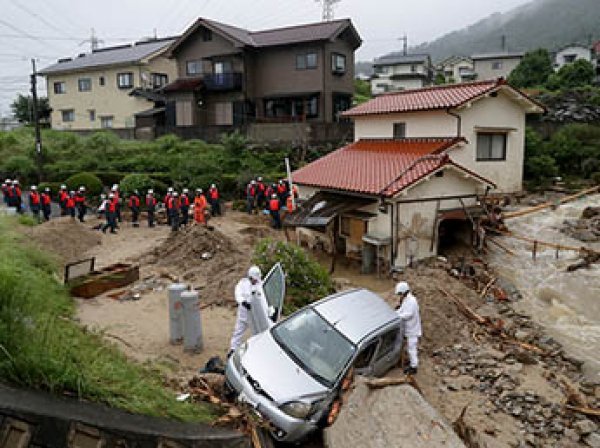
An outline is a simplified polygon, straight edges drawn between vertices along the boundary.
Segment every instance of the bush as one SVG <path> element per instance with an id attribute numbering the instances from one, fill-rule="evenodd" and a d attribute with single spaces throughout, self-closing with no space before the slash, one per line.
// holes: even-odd
<path id="1" fill-rule="evenodd" d="M 119 186 L 122 192 L 126 194 L 130 194 L 137 190 L 143 195 L 148 189 L 155 189 L 157 182 L 148 175 L 146 174 L 129 174 L 122 179 Z"/>
<path id="2" fill-rule="evenodd" d="M 265 239 L 258 243 L 256 247 L 253 262 L 260 267 L 264 274 L 275 264 L 280 262 L 286 275 L 286 299 L 284 303 L 284 313 L 288 314 L 310 303 L 320 299 L 334 292 L 335 288 L 328 272 L 315 260 L 308 256 L 304 250 L 298 246 L 280 241 Z"/>
<path id="3" fill-rule="evenodd" d="M 84 186 L 86 189 L 86 195 L 92 197 L 98 196 L 102 193 L 103 185 L 101 181 L 98 177 L 91 173 L 84 173 L 86 172 L 76 174 L 68 178 L 65 182 L 68 189 L 72 191 L 76 191 L 79 187 Z"/>
<path id="4" fill-rule="evenodd" d="M 60 190 L 60 186 L 63 185 L 59 182 L 43 182 L 38 185 L 38 190 L 41 194 L 47 188 L 49 188 L 51 192 L 51 195 L 53 198 L 57 198 L 58 191 Z"/>
<path id="5" fill-rule="evenodd" d="M 1 171 L 7 174 L 12 178 L 19 178 L 24 184 L 30 182 L 36 177 L 37 169 L 32 159 L 29 158 L 24 155 L 15 155 L 10 157 L 2 164 Z"/>

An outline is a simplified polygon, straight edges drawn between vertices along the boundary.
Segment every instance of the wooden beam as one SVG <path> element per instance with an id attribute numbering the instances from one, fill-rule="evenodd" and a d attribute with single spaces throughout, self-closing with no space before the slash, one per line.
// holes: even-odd
<path id="1" fill-rule="evenodd" d="M 515 211 L 513 212 L 504 213 L 503 216 L 504 220 L 518 217 L 523 216 L 552 207 L 556 206 L 556 203 L 552 202 L 547 202 L 542 204 L 532 207 Z M 581 197 L 586 195 L 595 193 L 599 191 L 600 186 L 596 186 L 581 191 L 575 194 L 562 198 L 557 204 L 563 204 L 577 199 Z"/>

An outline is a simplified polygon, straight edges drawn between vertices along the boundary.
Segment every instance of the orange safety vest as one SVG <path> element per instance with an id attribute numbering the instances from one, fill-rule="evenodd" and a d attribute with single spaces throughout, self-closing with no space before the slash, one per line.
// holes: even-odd
<path id="1" fill-rule="evenodd" d="M 279 200 L 277 199 L 271 199 L 269 205 L 269 209 L 272 211 L 279 211 Z"/>

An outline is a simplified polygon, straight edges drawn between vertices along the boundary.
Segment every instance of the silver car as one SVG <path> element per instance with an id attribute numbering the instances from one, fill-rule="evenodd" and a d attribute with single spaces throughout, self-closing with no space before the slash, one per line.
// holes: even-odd
<path id="1" fill-rule="evenodd" d="M 339 397 L 342 381 L 352 366 L 355 373 L 376 376 L 384 374 L 399 361 L 401 346 L 399 342 L 401 322 L 394 310 L 378 295 L 365 289 L 356 289 L 329 296 L 302 309 L 276 324 L 278 312 L 271 316 L 271 320 L 263 332 L 252 337 L 229 358 L 226 368 L 226 384 L 237 396 L 238 401 L 251 407 L 271 424 L 273 438 L 285 442 L 297 442 L 318 428 L 325 426 L 334 401 Z M 281 310 L 284 293 L 284 279 L 281 267 L 277 266 L 265 277 L 263 293 L 270 308 Z"/>

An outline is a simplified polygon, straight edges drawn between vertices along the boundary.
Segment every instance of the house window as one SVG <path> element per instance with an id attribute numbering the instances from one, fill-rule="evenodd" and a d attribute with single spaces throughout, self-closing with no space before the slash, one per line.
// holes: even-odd
<path id="1" fill-rule="evenodd" d="M 334 53 L 332 55 L 332 72 L 337 74 L 341 74 L 345 73 L 346 69 L 346 56 L 342 54 Z"/>
<path id="2" fill-rule="evenodd" d="M 73 109 L 69 109 L 67 110 L 63 110 L 61 111 L 62 119 L 63 122 L 73 122 L 75 118 L 74 111 Z"/>
<path id="3" fill-rule="evenodd" d="M 500 61 L 494 61 L 496 62 L 492 62 L 492 69 L 495 70 L 501 70 L 502 68 L 502 62 Z"/>
<path id="4" fill-rule="evenodd" d="M 189 75 L 193 75 L 202 74 L 203 72 L 203 64 L 202 60 L 194 60 L 190 61 L 186 61 L 186 73 Z"/>
<path id="5" fill-rule="evenodd" d="M 89 120 L 92 122 L 96 121 L 96 111 L 94 110 L 88 110 L 89 116 Z"/>
<path id="6" fill-rule="evenodd" d="M 406 123 L 404 122 L 400 122 L 398 123 L 394 123 L 393 126 L 393 138 L 396 139 L 402 139 L 406 137 Z"/>
<path id="7" fill-rule="evenodd" d="M 104 116 L 102 117 L 101 118 L 101 128 L 110 129 L 108 128 L 113 128 L 113 123 L 114 117 L 112 116 Z"/>
<path id="8" fill-rule="evenodd" d="M 333 94 L 332 103 L 333 101 L 333 120 L 336 121 L 340 118 L 338 114 L 351 108 L 351 96 L 345 95 Z"/>
<path id="9" fill-rule="evenodd" d="M 232 73 L 233 69 L 232 64 L 230 61 L 223 61 L 221 62 L 215 62 L 214 67 L 214 74 L 219 74 Z"/>
<path id="10" fill-rule="evenodd" d="M 413 65 L 415 64 L 411 65 L 411 71 L 412 73 L 416 73 L 417 71 L 417 65 Z"/>
<path id="11" fill-rule="evenodd" d="M 565 55 L 563 56 L 565 64 L 566 63 L 571 63 L 575 61 L 577 56 L 574 54 L 568 54 L 570 55 Z"/>
<path id="12" fill-rule="evenodd" d="M 118 73 L 117 76 L 117 82 L 118 88 L 124 89 L 133 87 L 133 73 L 131 72 L 126 72 L 124 73 Z"/>
<path id="13" fill-rule="evenodd" d="M 152 73 L 151 76 L 152 84 L 153 88 L 160 88 L 164 86 L 168 83 L 168 76 L 167 74 L 157 73 Z"/>
<path id="14" fill-rule="evenodd" d="M 215 125 L 233 125 L 233 102 L 216 102 L 215 105 Z"/>
<path id="15" fill-rule="evenodd" d="M 204 42 L 212 41 L 212 32 L 210 29 L 206 28 L 202 28 L 201 31 L 201 37 Z"/>
<path id="16" fill-rule="evenodd" d="M 81 78 L 79 79 L 78 80 L 78 89 L 80 92 L 91 91 L 92 84 L 90 78 Z"/>
<path id="17" fill-rule="evenodd" d="M 495 133 L 477 133 L 477 161 L 499 161 L 506 160 L 506 151 L 507 135 L 503 133 L 493 134 Z"/>
<path id="18" fill-rule="evenodd" d="M 304 54 L 300 54 L 296 56 L 296 70 L 315 69 L 317 66 L 317 53 L 306 53 Z"/>
<path id="19" fill-rule="evenodd" d="M 62 94 L 66 93 L 66 87 L 65 82 L 54 82 L 54 93 L 57 94 Z"/>
<path id="20" fill-rule="evenodd" d="M 99 84 L 100 86 L 104 86 L 105 84 L 105 78 L 104 76 L 100 76 L 99 79 Z"/>

